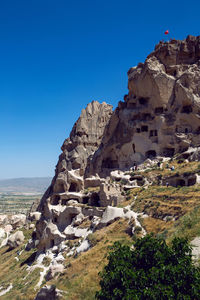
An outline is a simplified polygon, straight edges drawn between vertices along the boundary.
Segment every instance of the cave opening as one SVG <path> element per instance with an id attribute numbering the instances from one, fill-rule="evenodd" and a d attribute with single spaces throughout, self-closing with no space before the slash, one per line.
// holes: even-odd
<path id="1" fill-rule="evenodd" d="M 114 160 L 108 157 L 109 158 L 104 159 L 102 163 L 102 168 L 106 168 L 111 169 L 119 168 L 119 165 L 117 160 Z"/>
<path id="2" fill-rule="evenodd" d="M 192 186 L 192 185 L 196 184 L 196 176 L 193 177 L 188 179 L 188 186 Z"/>
<path id="3" fill-rule="evenodd" d="M 178 179 L 176 182 L 176 186 L 185 186 L 186 184 L 185 185 L 185 180 L 181 179 Z"/>
<path id="4" fill-rule="evenodd" d="M 155 110 L 155 114 L 162 114 L 163 112 L 163 107 L 156 107 Z"/>
<path id="5" fill-rule="evenodd" d="M 188 114 L 192 112 L 192 106 L 190 105 L 185 105 L 187 106 L 183 106 L 181 112 L 181 113 L 185 113 Z"/>
<path id="6" fill-rule="evenodd" d="M 98 193 L 93 193 L 91 197 L 91 198 L 90 202 L 91 206 L 95 206 L 99 207 L 100 205 L 100 199 Z"/>
<path id="7" fill-rule="evenodd" d="M 69 190 L 69 192 L 78 192 L 78 185 L 74 182 L 73 181 L 70 185 Z"/>
<path id="8" fill-rule="evenodd" d="M 89 197 L 88 196 L 84 196 L 83 199 L 83 204 L 88 204 L 89 200 Z"/>
<path id="9" fill-rule="evenodd" d="M 139 97 L 139 103 L 142 105 L 147 105 L 148 103 L 148 98 L 141 97 L 140 99 Z"/>
<path id="10" fill-rule="evenodd" d="M 54 205 L 58 205 L 59 204 L 60 196 L 59 195 L 55 195 L 53 196 L 52 196 L 51 200 L 51 204 Z"/>
<path id="11" fill-rule="evenodd" d="M 155 158 L 156 156 L 157 155 L 155 150 L 150 150 L 146 152 L 146 158 Z"/>
<path id="12" fill-rule="evenodd" d="M 148 132 L 148 126 L 144 125 L 142 126 L 141 127 L 141 132 Z"/>

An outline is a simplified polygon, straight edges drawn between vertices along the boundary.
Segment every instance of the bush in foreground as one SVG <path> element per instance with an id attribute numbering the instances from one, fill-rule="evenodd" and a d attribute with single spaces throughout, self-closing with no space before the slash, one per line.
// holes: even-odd
<path id="1" fill-rule="evenodd" d="M 172 245 L 169 247 L 163 239 L 154 238 L 152 235 L 148 235 L 143 238 L 136 241 L 133 251 L 128 247 L 116 242 L 108 256 L 108 264 L 100 274 L 101 278 L 100 284 L 101 290 L 96 293 L 96 299 L 104 300 L 109 299 L 127 299 L 131 300 L 138 299 L 200 299 L 200 271 L 199 267 L 195 266 L 192 261 L 191 248 L 185 239 L 176 238 L 172 241 Z"/>

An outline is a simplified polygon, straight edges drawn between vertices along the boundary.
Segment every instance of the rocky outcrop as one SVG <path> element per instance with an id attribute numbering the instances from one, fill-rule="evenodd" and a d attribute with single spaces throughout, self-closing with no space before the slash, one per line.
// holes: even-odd
<path id="1" fill-rule="evenodd" d="M 80 249 L 89 247 L 86 240 L 88 234 L 103 224 L 102 217 L 107 206 L 117 206 L 123 199 L 121 192 L 123 184 L 125 193 L 130 188 L 149 184 L 143 175 L 134 173 L 139 165 L 147 165 L 152 158 L 156 158 L 159 163 L 166 157 L 172 157 L 178 153 L 185 153 L 192 148 L 196 149 L 200 143 L 200 37 L 189 36 L 183 41 L 172 40 L 168 42 L 160 42 L 144 63 L 140 63 L 128 71 L 128 92 L 113 113 L 110 105 L 94 101 L 87 106 L 74 126 L 69 138 L 65 140 L 62 146 L 62 150 L 51 185 L 43 196 L 38 209 L 41 213 L 36 225 L 36 229 L 33 234 L 33 239 L 40 252 L 53 248 L 58 247 L 66 240 L 82 238 Z M 88 227 L 78 228 L 80 224 L 88 222 L 88 217 L 91 223 Z M 196 174 L 183 184 L 193 184 Z M 177 185 L 177 178 L 169 178 L 171 185 Z M 200 154 L 196 153 L 195 158 Z"/>
<path id="2" fill-rule="evenodd" d="M 157 156 L 171 157 L 175 154 L 185 151 L 191 146 L 196 148 L 200 143 L 200 45 L 200 37 L 188 36 L 185 41 L 172 40 L 169 42 L 161 42 L 156 46 L 154 51 L 149 55 L 144 63 L 139 63 L 137 67 L 131 68 L 128 72 L 128 85 L 129 93 L 124 98 L 125 102 L 120 102 L 114 112 L 106 129 L 101 145 L 92 158 L 87 170 L 86 176 L 97 173 L 101 176 L 108 176 L 111 170 L 116 169 L 124 170 L 132 167 L 134 163 L 139 164 L 148 158 L 153 158 Z"/>
<path id="3" fill-rule="evenodd" d="M 17 214 L 13 215 L 0 215 L 0 226 L 11 225 L 13 228 L 14 229 L 22 227 L 24 224 L 25 226 L 26 220 L 26 215 L 24 214 Z"/>
<path id="4" fill-rule="evenodd" d="M 80 117 L 74 125 L 69 138 L 66 139 L 61 147 L 62 151 L 55 171 L 55 175 L 50 186 L 44 195 L 40 203 L 39 208 L 41 212 L 44 208 L 44 204 L 48 197 L 50 200 L 51 204 L 57 204 L 60 200 L 60 194 L 68 192 L 79 192 L 84 189 L 84 182 L 83 177 L 87 163 L 88 157 L 92 155 L 98 148 L 101 142 L 104 132 L 104 130 L 112 114 L 112 106 L 107 104 L 104 101 L 101 105 L 98 101 L 93 101 L 87 105 L 86 109 L 83 109 Z M 72 195 L 70 199 L 74 199 Z"/>
<path id="5" fill-rule="evenodd" d="M 11 250 L 12 249 L 13 249 L 19 246 L 23 243 L 24 239 L 24 235 L 22 231 L 17 231 L 8 238 L 7 244 Z"/>

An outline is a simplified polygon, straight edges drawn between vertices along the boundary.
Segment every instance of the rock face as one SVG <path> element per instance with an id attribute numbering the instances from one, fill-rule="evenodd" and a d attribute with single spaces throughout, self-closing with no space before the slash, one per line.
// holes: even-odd
<path id="1" fill-rule="evenodd" d="M 120 183 L 126 184 L 126 190 L 138 186 L 148 184 L 143 177 L 132 172 L 125 174 L 126 170 L 135 170 L 139 164 L 156 157 L 159 162 L 164 157 L 172 157 L 178 153 L 185 153 L 190 156 L 199 157 L 199 151 L 189 151 L 197 148 L 200 144 L 200 37 L 189 36 L 183 41 L 172 40 L 168 42 L 160 42 L 144 63 L 140 63 L 128 71 L 128 93 L 112 114 L 112 106 L 105 103 L 100 104 L 96 100 L 89 104 L 73 127 L 69 138 L 65 140 L 61 148 L 62 150 L 51 185 L 44 195 L 38 208 L 41 214 L 36 225 L 36 229 L 33 234 L 33 239 L 40 252 L 48 250 L 49 248 L 56 249 L 68 239 L 82 238 L 80 248 L 88 247 L 86 236 L 104 223 L 105 216 L 104 212 L 107 206 L 116 206 L 123 200 L 120 187 Z M 167 178 L 171 185 L 176 185 L 183 182 L 182 178 Z M 199 178 L 193 174 L 186 184 L 190 185 Z M 80 224 L 90 222 L 92 224 L 88 227 L 77 228 Z"/>
<path id="2" fill-rule="evenodd" d="M 101 105 L 98 101 L 93 101 L 87 105 L 86 109 L 83 109 L 80 117 L 75 124 L 70 134 L 70 137 L 65 140 L 61 148 L 62 149 L 62 153 L 59 158 L 58 164 L 57 164 L 54 177 L 51 185 L 44 195 L 39 207 L 41 211 L 45 200 L 50 197 L 51 204 L 56 204 L 61 200 L 59 195 L 63 193 L 70 192 L 76 193 L 81 191 L 84 187 L 83 176 L 87 163 L 88 157 L 92 155 L 98 148 L 101 142 L 104 132 L 105 127 L 109 120 L 112 113 L 112 106 L 107 104 L 104 101 Z M 72 199 L 76 198 L 74 195 L 68 197 Z"/>
<path id="3" fill-rule="evenodd" d="M 36 226 L 36 234 L 35 238 L 39 241 L 38 248 L 40 250 L 47 249 L 60 244 L 68 236 L 68 232 L 64 235 L 65 228 L 70 225 L 73 219 L 83 213 L 84 217 L 87 217 L 87 210 L 82 211 L 82 207 L 74 207 L 76 203 L 87 203 L 89 198 L 84 193 L 84 179 L 83 177 L 87 163 L 88 157 L 92 155 L 98 148 L 101 142 L 105 128 L 109 120 L 112 113 L 112 106 L 107 104 L 104 101 L 101 105 L 98 101 L 92 101 L 82 112 L 80 117 L 73 127 L 69 138 L 65 140 L 61 148 L 62 152 L 59 159 L 51 185 L 46 192 L 41 200 L 38 210 L 42 213 L 41 217 Z M 98 199 L 94 195 L 94 200 Z"/>
<path id="4" fill-rule="evenodd" d="M 107 176 L 114 169 L 129 169 L 134 163 L 138 164 L 148 158 L 153 158 L 157 156 L 172 157 L 173 155 L 187 150 L 189 146 L 196 147 L 200 144 L 200 41 L 200 37 L 188 36 L 186 40 L 182 41 L 172 40 L 169 42 L 161 42 L 156 46 L 154 51 L 148 56 L 144 64 L 140 63 L 128 71 L 128 85 L 129 93 L 124 98 L 125 102 L 119 102 L 118 106 L 114 112 L 107 127 L 99 149 L 94 155 L 88 167 L 86 176 L 97 173 L 101 176 Z"/>

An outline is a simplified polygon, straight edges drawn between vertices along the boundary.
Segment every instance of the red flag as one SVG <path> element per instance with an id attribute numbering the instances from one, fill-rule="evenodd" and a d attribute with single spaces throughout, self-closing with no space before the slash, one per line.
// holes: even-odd
<path id="1" fill-rule="evenodd" d="M 169 30 L 166 30 L 165 33 L 165 35 L 169 34 Z"/>

